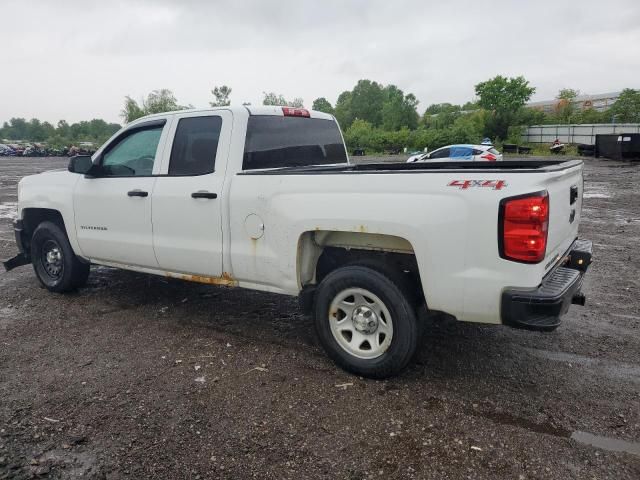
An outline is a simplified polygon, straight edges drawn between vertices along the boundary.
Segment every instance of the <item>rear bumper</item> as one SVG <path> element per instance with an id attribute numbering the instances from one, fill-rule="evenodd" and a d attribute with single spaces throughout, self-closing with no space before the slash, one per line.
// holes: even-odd
<path id="1" fill-rule="evenodd" d="M 558 327 L 561 321 L 560 317 L 566 313 L 572 303 L 584 305 L 585 298 L 581 291 L 584 276 L 592 260 L 592 242 L 587 240 L 576 240 L 571 247 L 562 264 L 552 270 L 543 280 L 540 286 L 534 289 L 507 289 L 502 293 L 501 315 L 502 323 L 517 328 L 542 331 L 549 331 Z"/>

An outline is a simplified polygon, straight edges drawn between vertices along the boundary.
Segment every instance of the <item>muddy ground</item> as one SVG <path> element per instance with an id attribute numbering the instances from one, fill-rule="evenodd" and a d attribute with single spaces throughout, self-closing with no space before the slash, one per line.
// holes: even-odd
<path id="1" fill-rule="evenodd" d="M 335 367 L 318 347 L 310 321 L 301 314 L 294 298 L 193 284 L 107 268 L 93 268 L 88 286 L 73 295 L 54 295 L 39 287 L 29 266 L 0 275 L 0 478 L 187 478 L 359 479 L 376 478 L 640 479 L 640 255 L 640 166 L 590 159 L 586 166 L 586 191 L 581 234 L 595 243 L 595 262 L 585 280 L 586 308 L 574 307 L 554 333 L 533 333 L 506 328 L 447 323 L 430 325 L 416 361 L 401 377 L 386 381 L 371 381 L 349 375 Z M 67 164 L 65 159 L 1 159 L 0 164 L 0 258 L 14 253 L 10 220 L 15 212 L 17 179 L 25 175 Z M 607 437 L 594 440 L 598 447 L 574 439 L 590 440 L 576 431 Z"/>

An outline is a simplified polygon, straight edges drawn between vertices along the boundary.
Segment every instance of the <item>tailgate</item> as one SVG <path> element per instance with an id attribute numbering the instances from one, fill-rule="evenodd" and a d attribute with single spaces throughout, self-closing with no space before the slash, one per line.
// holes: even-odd
<path id="1" fill-rule="evenodd" d="M 578 235 L 582 204 L 583 184 L 582 165 L 560 172 L 555 172 L 552 176 L 547 178 L 546 189 L 549 195 L 549 225 L 547 245 L 547 254 L 545 260 L 545 270 L 549 269 L 569 248 Z"/>

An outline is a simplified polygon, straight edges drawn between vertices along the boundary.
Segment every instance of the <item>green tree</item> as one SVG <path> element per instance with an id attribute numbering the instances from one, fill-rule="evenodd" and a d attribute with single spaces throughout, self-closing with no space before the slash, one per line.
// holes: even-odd
<path id="1" fill-rule="evenodd" d="M 475 87 L 475 92 L 479 99 L 477 104 L 491 113 L 491 117 L 486 124 L 484 134 L 492 138 L 498 138 L 503 139 L 507 137 L 508 129 L 519 110 L 523 108 L 526 103 L 531 97 L 535 91 L 534 87 L 530 86 L 528 81 L 523 77 L 508 78 L 499 75 L 489 80 L 478 83 Z"/>
<path id="2" fill-rule="evenodd" d="M 302 108 L 304 103 L 303 99 L 299 97 L 294 98 L 292 101 L 287 101 L 282 94 L 277 94 L 273 92 L 263 92 L 264 97 L 263 100 L 263 105 L 286 106 L 298 108 Z"/>
<path id="3" fill-rule="evenodd" d="M 347 145 L 351 148 L 358 148 L 362 147 L 371 149 L 373 146 L 373 140 L 376 133 L 371 123 L 357 118 L 345 131 L 345 138 Z"/>
<path id="4" fill-rule="evenodd" d="M 263 105 L 264 105 L 287 106 L 288 102 L 286 100 L 283 95 L 279 94 L 279 95 L 272 92 L 266 93 L 268 92 L 263 92 L 264 97 L 263 100 Z"/>
<path id="5" fill-rule="evenodd" d="M 542 111 L 537 109 L 524 107 L 520 109 L 516 114 L 512 123 L 515 125 L 539 125 L 543 124 L 548 123 L 548 116 Z"/>
<path id="6" fill-rule="evenodd" d="M 215 86 L 211 92 L 215 98 L 214 102 L 210 102 L 210 106 L 213 107 L 227 106 L 230 105 L 230 99 L 229 99 L 232 89 L 225 85 L 223 85 L 220 87 Z"/>
<path id="7" fill-rule="evenodd" d="M 334 109 L 330 102 L 324 97 L 319 97 L 313 101 L 312 108 L 314 110 L 319 111 L 330 114 L 334 114 Z"/>
<path id="8" fill-rule="evenodd" d="M 565 88 L 560 90 L 555 99 L 558 99 L 557 110 L 557 116 L 560 122 L 570 124 L 576 112 L 575 98 L 579 95 L 579 90 L 569 88 Z"/>
<path id="9" fill-rule="evenodd" d="M 161 89 L 152 91 L 143 102 L 143 108 L 146 114 L 153 114 L 187 109 L 192 107 L 191 105 L 185 106 L 179 105 L 175 96 L 171 90 L 165 89 Z"/>
<path id="10" fill-rule="evenodd" d="M 433 104 L 428 107 L 423 115 L 422 122 L 427 128 L 447 128 L 453 125 L 456 120 L 462 115 L 462 109 L 459 105 L 455 105 L 448 103 L 443 103 L 439 104 Z"/>
<path id="11" fill-rule="evenodd" d="M 475 101 L 469 101 L 462 105 L 461 109 L 464 111 L 470 111 L 477 110 L 479 107 L 477 102 Z"/>
<path id="12" fill-rule="evenodd" d="M 155 90 L 148 94 L 146 98 L 143 98 L 140 104 L 129 96 L 125 96 L 125 104 L 123 109 L 121 115 L 127 123 L 146 115 L 193 108 L 191 105 L 185 106 L 179 105 L 175 96 L 171 90 L 164 89 Z"/>
<path id="13" fill-rule="evenodd" d="M 88 141 L 101 144 L 121 128 L 118 124 L 106 122 L 100 119 L 96 119 L 70 124 L 64 120 L 60 120 L 55 127 L 49 122 L 42 122 L 37 119 L 31 119 L 28 123 L 25 119 L 17 118 L 12 118 L 9 122 L 5 122 L 0 130 L 0 138 L 5 138 L 9 140 L 23 140 L 33 142 L 45 142 L 52 146 L 63 146 L 82 141 Z"/>
<path id="14" fill-rule="evenodd" d="M 579 90 L 568 88 L 564 88 L 562 89 L 561 89 L 556 97 L 558 99 L 574 101 L 577 96 L 579 96 L 580 92 Z"/>
<path id="15" fill-rule="evenodd" d="M 404 92 L 394 85 L 389 85 L 383 88 L 385 99 L 382 106 L 382 126 L 384 130 L 397 131 L 403 128 L 416 129 L 418 122 L 418 115 L 416 109 L 419 102 L 413 94 L 404 95 Z"/>
<path id="16" fill-rule="evenodd" d="M 611 120 L 610 112 L 605 111 L 601 113 L 593 108 L 589 108 L 577 113 L 575 117 L 574 123 L 585 124 L 607 123 Z"/>
<path id="17" fill-rule="evenodd" d="M 433 104 L 429 105 L 425 111 L 425 114 L 432 115 L 436 115 L 442 113 L 447 113 L 458 112 L 463 109 L 458 105 L 454 105 L 450 103 L 440 103 L 438 104 Z"/>
<path id="18" fill-rule="evenodd" d="M 615 116 L 615 121 L 617 122 L 640 123 L 640 90 L 627 88 L 622 91 L 620 95 L 609 111 L 611 119 Z"/>
<path id="19" fill-rule="evenodd" d="M 351 99 L 352 95 L 351 91 L 343 91 L 339 96 L 337 100 L 335 105 L 334 114 L 338 122 L 343 129 L 347 129 L 353 122 L 354 118 L 351 107 Z"/>
<path id="20" fill-rule="evenodd" d="M 382 86 L 375 81 L 365 80 L 359 80 L 351 93 L 351 98 L 350 102 L 351 112 L 354 119 L 356 118 L 368 121 L 375 127 L 382 125 L 382 108 L 385 100 L 385 96 Z"/>
<path id="21" fill-rule="evenodd" d="M 56 134 L 62 138 L 65 138 L 69 136 L 70 132 L 70 126 L 67 121 L 63 120 L 61 120 L 57 123 Z"/>
<path id="22" fill-rule="evenodd" d="M 121 111 L 120 115 L 126 123 L 130 122 L 145 115 L 144 109 L 132 98 L 129 96 L 125 96 L 125 103 L 124 107 Z"/>

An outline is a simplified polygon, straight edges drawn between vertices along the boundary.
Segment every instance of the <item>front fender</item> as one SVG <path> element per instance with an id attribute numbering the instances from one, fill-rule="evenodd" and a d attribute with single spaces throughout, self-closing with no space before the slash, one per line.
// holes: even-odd
<path id="1" fill-rule="evenodd" d="M 76 255 L 83 256 L 79 245 L 77 241 L 75 219 L 73 208 L 73 192 L 80 175 L 64 171 L 53 171 L 25 177 L 19 182 L 18 191 L 18 218 L 24 220 L 26 212 L 30 209 L 45 209 L 58 211 L 62 217 L 70 244 Z"/>

